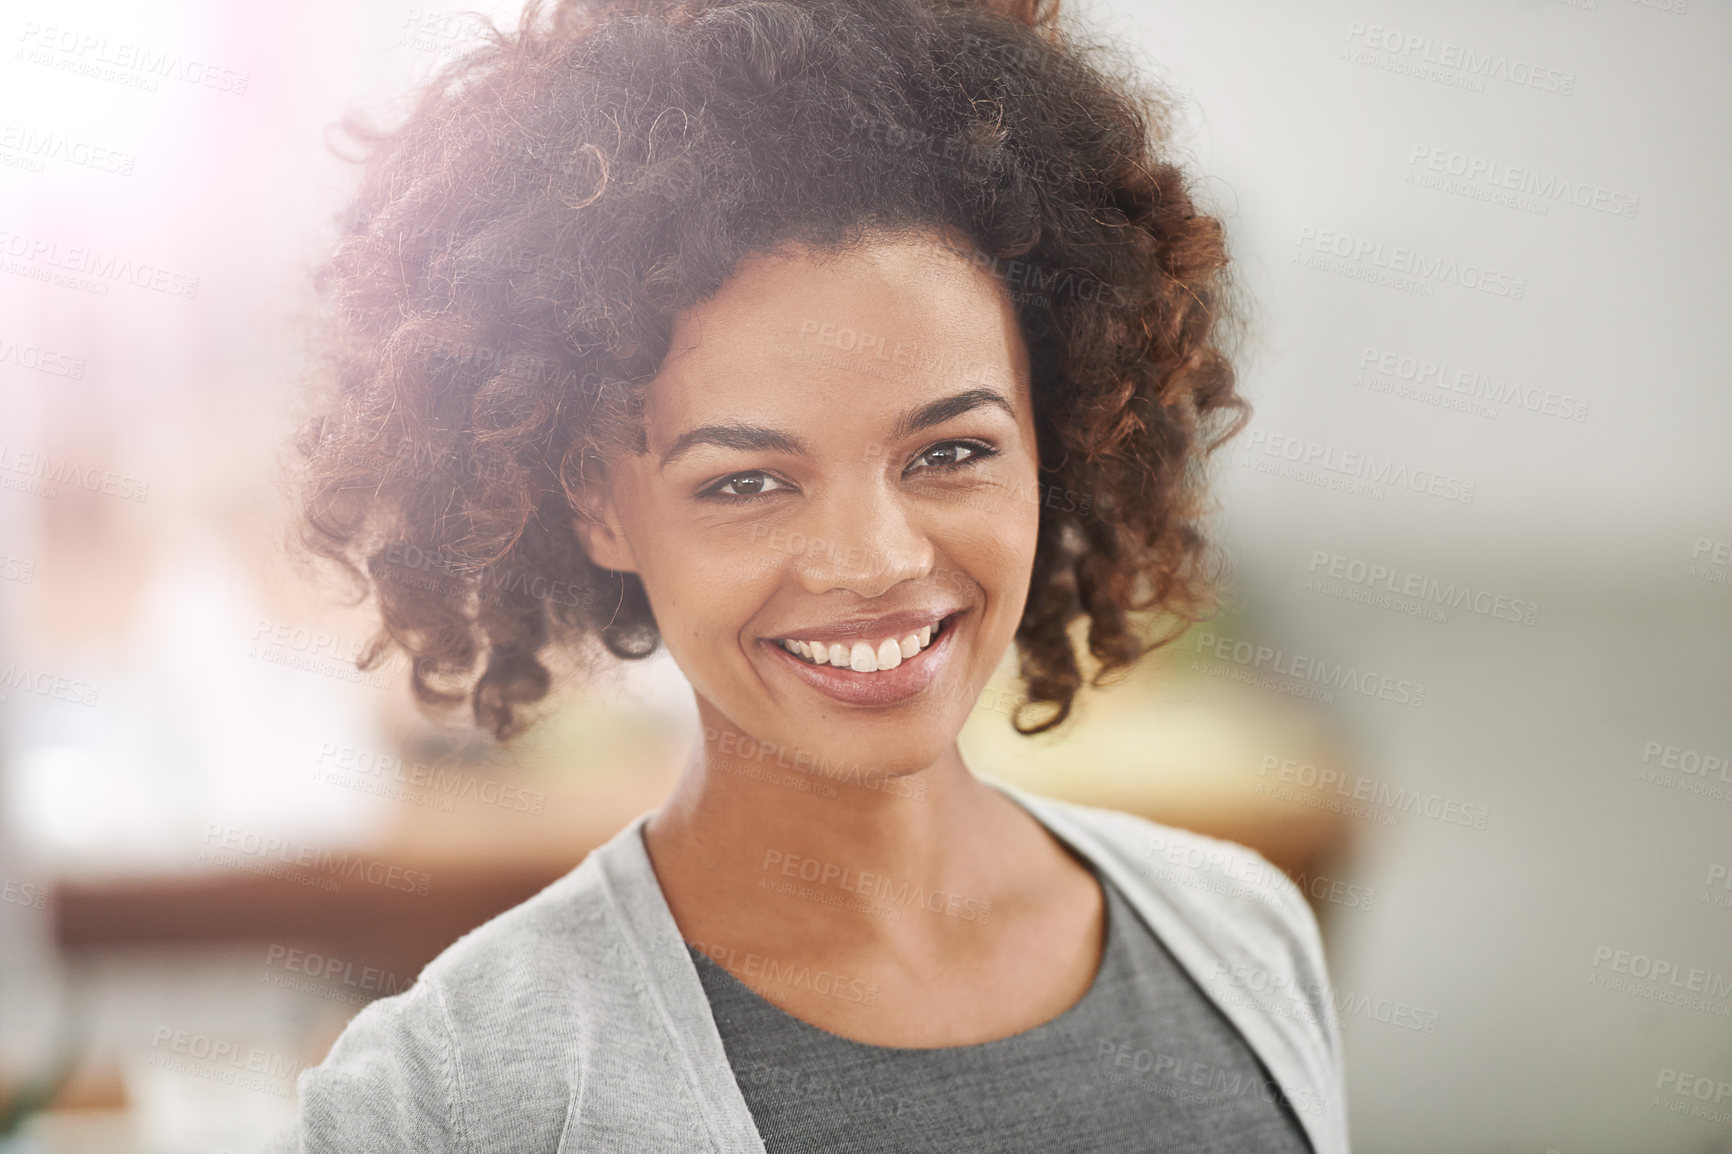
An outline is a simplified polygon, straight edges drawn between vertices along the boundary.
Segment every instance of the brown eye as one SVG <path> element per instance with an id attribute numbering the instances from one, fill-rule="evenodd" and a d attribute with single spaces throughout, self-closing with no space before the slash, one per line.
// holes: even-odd
<path id="1" fill-rule="evenodd" d="M 966 441 L 951 441 L 932 446 L 918 455 L 914 464 L 910 466 L 910 472 L 922 467 L 943 472 L 949 472 L 972 466 L 997 455 L 997 450 L 983 443 Z"/>
<path id="2" fill-rule="evenodd" d="M 725 482 L 722 487 L 724 491 L 730 488 L 737 490 L 729 495 L 742 496 L 755 495 L 764 488 L 764 477 L 747 474 L 743 474 Z"/>
<path id="3" fill-rule="evenodd" d="M 954 464 L 961 460 L 962 447 L 952 445 L 929 450 L 921 456 L 923 461 L 928 466 L 943 467 Z"/>
<path id="4" fill-rule="evenodd" d="M 764 487 L 770 482 L 780 485 L 779 481 L 760 471 L 748 471 L 729 476 L 705 492 L 702 496 L 738 500 L 750 499 L 778 490 Z"/>

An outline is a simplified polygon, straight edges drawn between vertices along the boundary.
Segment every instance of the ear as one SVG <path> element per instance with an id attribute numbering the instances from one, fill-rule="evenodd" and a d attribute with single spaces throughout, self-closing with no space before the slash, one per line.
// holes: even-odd
<path id="1" fill-rule="evenodd" d="M 636 560 L 624 531 L 623 524 L 610 485 L 604 480 L 586 485 L 579 495 L 573 513 L 573 528 L 587 556 L 597 567 L 620 572 L 638 572 Z"/>

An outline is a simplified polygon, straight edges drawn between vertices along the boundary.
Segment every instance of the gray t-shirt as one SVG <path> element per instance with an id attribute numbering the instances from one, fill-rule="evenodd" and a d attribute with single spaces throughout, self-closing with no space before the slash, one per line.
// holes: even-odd
<path id="1" fill-rule="evenodd" d="M 832 1034 L 785 1013 L 689 943 L 727 1056 L 768 1154 L 904 1154 L 915 1151 L 1051 1154 L 1055 1152 L 1168 1151 L 1189 1154 L 1311 1154 L 1312 1148 L 1285 1098 L 1245 1041 L 1105 878 L 1100 879 L 1107 898 L 1105 951 L 1094 980 L 1081 1000 L 1056 1018 L 1014 1036 L 973 1045 L 924 1049 L 872 1046 Z"/>
<path id="2" fill-rule="evenodd" d="M 680 934 L 642 840 L 646 812 L 541 893 L 465 935 L 425 968 L 410 990 L 370 1003 L 348 1024 L 322 1064 L 299 1073 L 297 1114 L 270 1144 L 271 1154 L 499 1154 L 506 1151 L 629 1151 L 650 1154 L 767 1154 L 758 1127 L 729 1059 L 698 967 Z M 1320 1154 L 1350 1154 L 1339 1020 L 1317 924 L 1299 889 L 1269 862 L 1244 847 L 1117 811 L 1059 801 L 988 779 L 1113 885 L 1136 916 L 1205 988 L 1287 1093 Z M 1191 1037 L 1139 1008 L 1069 1063 L 1072 1071 L 1098 1065 L 1104 1076 L 1143 1078 L 1149 1093 L 1206 1091 L 1213 1077 Z M 1126 1043 L 1110 1058 L 1097 1048 L 1141 1020 L 1153 1042 Z M 967 1116 L 978 1119 L 987 1091 L 968 1085 Z M 962 1114 L 946 1100 L 937 1123 L 953 1131 Z M 912 1145 L 943 1144 L 943 1130 Z"/>

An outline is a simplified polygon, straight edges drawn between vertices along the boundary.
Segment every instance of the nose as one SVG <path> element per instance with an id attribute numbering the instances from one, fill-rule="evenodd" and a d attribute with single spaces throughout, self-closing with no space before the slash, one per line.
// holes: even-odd
<path id="1" fill-rule="evenodd" d="M 795 557 L 794 568 L 803 590 L 817 595 L 843 589 L 864 599 L 876 598 L 904 580 L 924 578 L 934 567 L 935 550 L 909 501 L 884 479 L 840 484 L 812 508 L 806 534 L 809 545 Z"/>

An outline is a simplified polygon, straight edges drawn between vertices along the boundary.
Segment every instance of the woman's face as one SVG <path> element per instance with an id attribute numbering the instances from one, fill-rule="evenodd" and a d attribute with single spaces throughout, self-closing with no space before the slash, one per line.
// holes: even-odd
<path id="1" fill-rule="evenodd" d="M 791 247 L 745 261 L 716 295 L 678 318 L 668 354 L 646 397 L 648 453 L 612 458 L 596 506 L 603 524 L 578 521 L 586 547 L 598 565 L 639 574 L 667 648 L 695 689 L 705 733 L 736 731 L 778 750 L 785 765 L 854 765 L 894 774 L 924 769 L 945 753 L 1011 642 L 1027 596 L 1038 527 L 1038 462 L 1026 354 L 1012 305 L 993 277 L 935 239 L 880 240 L 838 255 Z"/>

